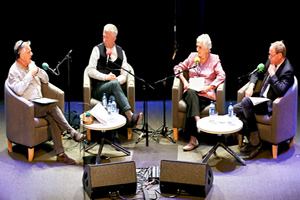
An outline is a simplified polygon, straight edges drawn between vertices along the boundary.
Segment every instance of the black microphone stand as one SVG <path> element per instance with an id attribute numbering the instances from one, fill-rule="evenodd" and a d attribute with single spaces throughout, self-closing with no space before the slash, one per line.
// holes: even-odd
<path id="1" fill-rule="evenodd" d="M 165 92 L 163 95 L 163 125 L 157 129 L 157 130 L 153 132 L 150 139 L 152 138 L 157 142 L 159 142 L 160 139 L 158 138 L 154 139 L 155 136 L 160 135 L 165 137 L 171 141 L 171 142 L 176 143 L 176 141 L 169 135 L 174 132 L 173 131 L 172 129 L 168 129 L 168 127 L 166 125 L 166 103 Z M 164 91 L 166 91 L 166 82 L 169 77 L 168 77 L 161 80 L 154 83 L 154 84 L 158 84 L 158 83 L 162 82 L 164 87 Z M 171 77 L 173 77 L 172 75 Z"/>
<path id="2" fill-rule="evenodd" d="M 69 124 L 71 121 L 70 104 L 70 96 L 71 92 L 70 79 L 70 67 L 71 57 L 70 55 L 72 51 L 71 49 L 66 56 L 65 56 L 61 62 L 58 62 L 57 66 L 55 67 L 54 71 L 57 70 L 58 74 L 57 72 L 58 76 L 60 74 L 59 70 L 59 66 L 66 60 L 67 60 L 67 65 L 68 77 L 67 82 L 68 80 L 67 87 L 68 94 L 67 97 L 68 95 L 67 101 L 68 99 L 68 120 Z"/>
<path id="3" fill-rule="evenodd" d="M 176 143 L 176 141 L 169 135 L 174 131 L 172 130 L 168 130 L 168 127 L 166 125 L 166 108 L 165 97 L 165 93 L 163 96 L 163 125 L 152 134 L 151 137 L 152 138 L 157 135 L 160 135 L 168 138 L 171 142 Z M 165 89 L 166 87 L 166 81 L 171 78 L 173 78 L 178 75 L 184 72 L 188 71 L 197 67 L 197 65 L 196 65 L 192 67 L 182 71 L 180 71 L 177 73 L 164 78 L 160 80 L 155 82 L 154 84 L 157 84 L 162 82 L 164 86 Z M 157 142 L 159 142 L 159 139 L 154 140 Z"/>
<path id="4" fill-rule="evenodd" d="M 131 75 L 135 77 L 135 78 L 143 83 L 143 90 L 144 96 L 143 105 L 143 126 L 141 130 L 142 132 L 139 137 L 137 141 L 136 140 L 136 144 L 141 141 L 144 135 L 146 136 L 146 146 L 149 146 L 149 142 L 148 135 L 149 137 L 149 132 L 148 127 L 149 129 L 148 120 L 148 111 L 146 101 L 146 94 L 147 96 L 146 88 L 148 87 L 154 90 L 155 88 L 148 83 L 143 79 L 142 79 L 121 66 L 115 63 L 110 61 L 111 63 L 120 68 L 121 69 L 117 69 L 120 70 L 122 69 Z M 145 134 L 144 132 L 145 130 Z"/>

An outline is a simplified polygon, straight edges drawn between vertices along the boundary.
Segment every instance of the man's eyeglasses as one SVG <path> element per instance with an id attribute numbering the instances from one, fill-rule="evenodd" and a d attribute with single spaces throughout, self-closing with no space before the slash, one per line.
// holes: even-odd
<path id="1" fill-rule="evenodd" d="M 273 55 L 269 54 L 269 59 L 271 59 L 275 56 L 281 52 L 279 52 Z"/>

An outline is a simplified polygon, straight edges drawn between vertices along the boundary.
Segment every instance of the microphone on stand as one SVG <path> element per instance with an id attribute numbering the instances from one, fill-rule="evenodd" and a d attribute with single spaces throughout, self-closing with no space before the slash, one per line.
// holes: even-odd
<path id="1" fill-rule="evenodd" d="M 258 71 L 262 71 L 264 68 L 264 64 L 260 63 L 255 70 L 250 73 L 249 76 L 251 76 L 253 74 Z"/>
<path id="2" fill-rule="evenodd" d="M 72 49 L 71 49 L 66 56 L 67 57 L 69 57 L 72 51 Z"/>
<path id="3" fill-rule="evenodd" d="M 199 67 L 200 59 L 198 56 L 194 59 L 194 63 L 195 62 L 197 67 Z"/>
<path id="4" fill-rule="evenodd" d="M 48 64 L 44 62 L 42 65 L 43 69 L 47 71 L 49 71 L 53 74 L 57 76 L 60 74 L 57 74 L 54 70 L 50 68 Z"/>
<path id="5" fill-rule="evenodd" d="M 198 70 L 200 63 L 200 59 L 197 55 L 197 57 L 195 57 L 194 62 L 197 64 L 194 66 L 190 68 L 197 68 Z"/>
<path id="6" fill-rule="evenodd" d="M 106 53 L 107 57 L 106 64 L 107 65 L 109 60 L 112 53 L 111 49 L 109 48 L 108 47 Z"/>

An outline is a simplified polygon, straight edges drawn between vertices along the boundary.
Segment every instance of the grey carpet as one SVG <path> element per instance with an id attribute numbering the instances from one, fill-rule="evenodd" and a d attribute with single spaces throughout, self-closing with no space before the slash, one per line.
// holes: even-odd
<path id="1" fill-rule="evenodd" d="M 82 157 L 97 153 L 98 146 L 94 147 L 89 153 L 81 151 L 82 146 L 74 141 L 64 137 L 63 143 L 67 154 L 76 160 L 77 164 L 73 166 L 57 163 L 52 142 L 48 142 L 36 148 L 33 162 L 27 162 L 27 149 L 19 145 L 14 145 L 12 154 L 7 151 L 7 140 L 5 134 L 4 106 L 0 104 L 0 199 L 10 200 L 11 199 L 28 199 L 32 200 L 39 199 L 60 199 L 65 200 L 76 199 L 89 199 L 83 188 L 82 182 L 82 178 L 84 166 L 82 161 Z M 289 149 L 287 143 L 284 143 L 279 146 L 279 154 L 277 159 L 272 159 L 271 150 L 271 145 L 265 144 L 258 156 L 251 160 L 246 160 L 248 166 L 242 166 L 229 154 L 221 148 L 218 149 L 216 155 L 212 155 L 208 162 L 212 169 L 214 177 L 213 187 L 205 199 L 209 199 L 250 200 L 254 199 L 295 200 L 300 199 L 300 148 L 299 117 L 298 120 L 298 131 L 294 141 L 294 146 Z M 120 134 L 120 139 L 124 147 L 131 152 L 131 156 L 126 156 L 121 152 L 115 151 L 110 145 L 104 145 L 103 154 L 110 156 L 110 160 L 104 161 L 110 163 L 134 160 L 137 168 L 161 165 L 159 160 L 163 159 L 196 162 L 200 162 L 203 155 L 207 153 L 214 144 L 213 139 L 204 134 L 200 135 L 201 145 L 195 150 L 189 152 L 185 152 L 181 149 L 189 140 L 180 132 L 179 139 L 175 145 L 165 138 L 161 139 L 160 144 L 151 139 L 148 147 L 146 147 L 144 138 L 139 144 L 134 143 L 140 134 L 134 133 L 131 141 L 126 140 L 125 135 Z M 162 112 L 161 108 L 162 102 L 155 103 L 151 103 L 155 108 L 149 107 L 149 123 L 152 128 L 156 129 L 160 126 L 162 121 L 157 119 L 162 116 Z M 156 194 L 155 190 L 159 189 L 158 185 L 148 185 L 147 188 L 151 198 L 167 199 Z M 204 198 L 185 196 L 180 196 L 175 199 L 204 199 Z M 170 121 L 171 111 L 167 108 L 167 124 L 171 128 Z M 236 144 L 230 147 L 236 152 L 240 153 Z M 141 109 L 142 102 L 137 102 L 137 110 Z M 136 197 L 139 198 L 143 195 L 138 191 Z M 129 199 L 134 196 L 128 196 Z"/>

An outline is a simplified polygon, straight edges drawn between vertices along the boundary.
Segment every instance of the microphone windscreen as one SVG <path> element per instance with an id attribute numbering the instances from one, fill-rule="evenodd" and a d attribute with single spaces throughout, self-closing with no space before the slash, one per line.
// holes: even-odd
<path id="1" fill-rule="evenodd" d="M 197 56 L 194 60 L 195 63 L 200 62 L 200 58 Z"/>
<path id="2" fill-rule="evenodd" d="M 42 66 L 44 70 L 47 70 L 49 67 L 50 66 L 46 63 L 43 63 Z"/>
<path id="3" fill-rule="evenodd" d="M 112 52 L 110 48 L 107 48 L 106 55 L 107 55 L 111 56 Z"/>
<path id="4" fill-rule="evenodd" d="M 259 63 L 258 67 L 257 65 L 258 71 L 262 71 L 264 68 L 264 64 L 261 63 L 260 65 Z"/>

